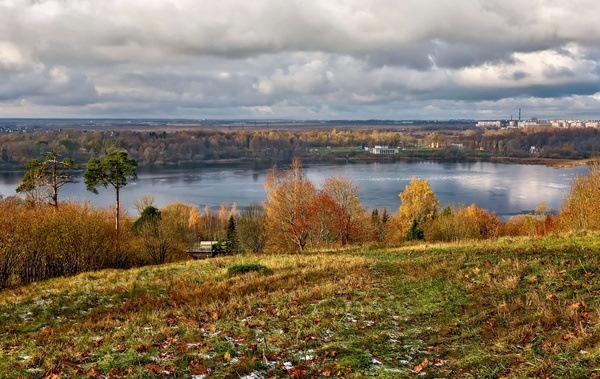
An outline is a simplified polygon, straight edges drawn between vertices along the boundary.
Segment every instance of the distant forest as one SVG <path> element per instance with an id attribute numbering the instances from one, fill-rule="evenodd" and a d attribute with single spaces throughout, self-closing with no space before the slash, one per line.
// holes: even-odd
<path id="1" fill-rule="evenodd" d="M 0 134 L 0 166 L 5 167 L 23 167 L 27 160 L 33 158 L 43 158 L 47 152 L 54 151 L 63 156 L 72 158 L 77 162 L 85 162 L 92 157 L 102 157 L 113 151 L 125 149 L 141 165 L 190 165 L 206 163 L 224 163 L 251 162 L 260 164 L 287 163 L 294 157 L 301 157 L 305 162 L 337 160 L 402 159 L 412 158 L 450 160 L 491 159 L 495 157 L 528 158 L 581 159 L 595 157 L 600 149 L 600 131 L 595 129 L 572 129 L 539 128 L 526 130 L 442 130 L 432 131 L 415 129 L 399 130 L 291 130 L 179 131 L 108 131 L 52 130 L 23 131 Z M 361 149 L 362 146 L 387 145 L 401 148 L 399 154 L 385 157 L 375 156 Z"/>

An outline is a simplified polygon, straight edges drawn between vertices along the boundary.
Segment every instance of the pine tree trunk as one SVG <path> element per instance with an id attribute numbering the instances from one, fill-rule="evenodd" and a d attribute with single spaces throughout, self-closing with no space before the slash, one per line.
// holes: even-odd
<path id="1" fill-rule="evenodd" d="M 116 243 L 116 260 L 120 262 L 120 243 L 119 226 L 120 204 L 120 189 L 117 185 L 117 187 L 115 187 L 116 195 L 115 219 Z"/>

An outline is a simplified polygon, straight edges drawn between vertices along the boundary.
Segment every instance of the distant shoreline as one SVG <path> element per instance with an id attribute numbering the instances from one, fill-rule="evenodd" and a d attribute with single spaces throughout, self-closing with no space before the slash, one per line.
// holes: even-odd
<path id="1" fill-rule="evenodd" d="M 542 165 L 555 168 L 571 168 L 588 165 L 595 160 L 590 158 L 578 159 L 554 158 L 528 157 L 524 158 L 500 156 L 482 157 L 466 157 L 462 159 L 444 159 L 429 157 L 392 156 L 370 155 L 368 156 L 340 157 L 332 156 L 325 158 L 318 156 L 301 156 L 302 161 L 306 164 L 342 164 L 365 163 L 382 163 L 405 162 L 410 163 L 425 162 L 448 163 L 467 163 L 482 162 L 525 165 Z M 180 168 L 217 167 L 250 167 L 267 169 L 273 166 L 286 167 L 291 160 L 269 161 L 259 161 L 247 158 L 232 158 L 230 159 L 222 159 L 187 162 L 168 162 L 156 164 L 139 164 L 140 168 L 149 169 Z M 25 172 L 22 164 L 0 164 L 0 171 L 7 173 Z M 83 170 L 86 162 L 80 162 Z"/>

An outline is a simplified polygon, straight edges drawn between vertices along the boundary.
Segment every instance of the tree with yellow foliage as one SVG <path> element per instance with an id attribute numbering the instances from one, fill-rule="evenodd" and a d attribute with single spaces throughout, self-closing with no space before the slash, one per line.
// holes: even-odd
<path id="1" fill-rule="evenodd" d="M 278 171 L 275 166 L 269 173 L 265 185 L 267 193 L 267 199 L 263 204 L 266 216 L 266 226 L 268 239 L 272 248 L 279 250 L 293 249 L 299 251 L 303 251 L 309 241 L 311 226 L 311 205 L 317 194 L 317 190 L 311 181 L 305 176 L 300 159 L 295 158 L 287 171 Z"/>
<path id="2" fill-rule="evenodd" d="M 440 205 L 439 201 L 432 190 L 427 179 L 420 179 L 413 177 L 402 193 L 399 194 L 401 204 L 395 217 L 392 224 L 395 228 L 393 241 L 398 242 L 406 237 L 411 227 L 422 229 L 424 225 L 437 217 L 438 211 Z"/>
<path id="3" fill-rule="evenodd" d="M 432 190 L 427 179 L 420 179 L 413 177 L 403 192 L 399 194 L 401 204 L 398 211 L 398 217 L 411 222 L 415 219 L 420 225 L 435 218 L 437 215 L 440 204 L 439 201 Z"/>

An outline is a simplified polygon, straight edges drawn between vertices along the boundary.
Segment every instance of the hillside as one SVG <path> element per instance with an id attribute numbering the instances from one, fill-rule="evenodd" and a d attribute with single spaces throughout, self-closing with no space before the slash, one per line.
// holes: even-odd
<path id="1" fill-rule="evenodd" d="M 109 270 L 50 280 L 0 292 L 0 378 L 143 377 L 198 378 L 221 377 L 235 378 L 336 376 L 353 377 L 553 377 L 586 378 L 599 376 L 600 350 L 599 312 L 600 300 L 600 235 L 581 235 L 538 239 L 512 238 L 463 244 L 423 245 L 393 249 L 362 249 L 294 255 L 238 256 L 125 270 Z"/>

